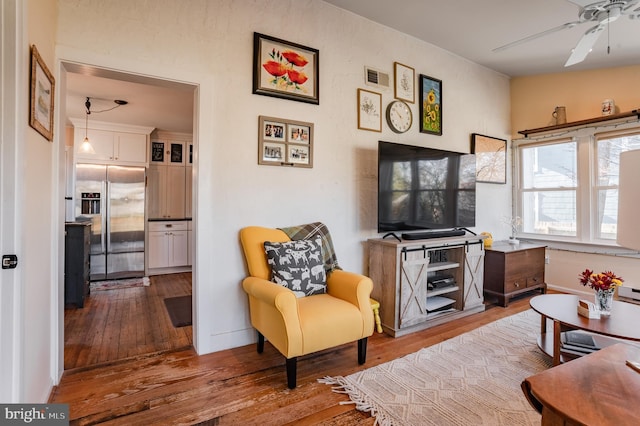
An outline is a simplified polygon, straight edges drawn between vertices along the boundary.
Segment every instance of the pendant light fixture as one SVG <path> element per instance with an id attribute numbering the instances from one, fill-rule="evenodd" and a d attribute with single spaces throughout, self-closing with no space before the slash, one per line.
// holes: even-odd
<path id="1" fill-rule="evenodd" d="M 80 152 L 88 154 L 95 154 L 95 151 L 88 137 L 88 118 L 91 113 L 100 113 L 110 111 L 121 106 L 128 104 L 128 101 L 122 100 L 115 100 L 113 101 L 116 105 L 110 108 L 96 111 L 91 111 L 91 106 L 90 97 L 87 97 L 85 103 L 85 137 L 82 143 L 79 148 Z"/>
<path id="2" fill-rule="evenodd" d="M 87 96 L 85 104 L 86 109 L 85 118 L 85 137 L 80 147 L 80 151 L 87 154 L 95 154 L 95 151 L 89 140 L 88 135 L 88 117 L 91 112 L 90 109 L 91 105 L 89 96 L 88 98 Z"/>

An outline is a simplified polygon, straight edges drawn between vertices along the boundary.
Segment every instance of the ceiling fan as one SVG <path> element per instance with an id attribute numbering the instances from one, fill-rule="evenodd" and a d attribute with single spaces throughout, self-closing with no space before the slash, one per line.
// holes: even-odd
<path id="1" fill-rule="evenodd" d="M 603 31 L 610 24 L 626 14 L 631 19 L 640 19 L 640 0 L 603 0 L 599 1 L 589 0 L 567 0 L 579 6 L 579 19 L 575 21 L 569 22 L 561 25 L 493 49 L 495 53 L 544 36 L 561 30 L 568 29 L 587 22 L 593 22 L 597 24 L 586 31 L 573 50 L 565 65 L 567 67 L 583 61 L 590 52 Z"/>

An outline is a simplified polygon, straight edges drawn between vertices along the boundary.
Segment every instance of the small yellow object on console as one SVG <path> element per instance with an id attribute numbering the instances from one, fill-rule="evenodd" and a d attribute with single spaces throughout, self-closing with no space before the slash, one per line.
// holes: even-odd
<path id="1" fill-rule="evenodd" d="M 493 242 L 493 238 L 491 233 L 487 232 L 482 232 L 480 235 L 487 237 L 484 240 L 484 246 L 487 247 L 491 247 Z"/>

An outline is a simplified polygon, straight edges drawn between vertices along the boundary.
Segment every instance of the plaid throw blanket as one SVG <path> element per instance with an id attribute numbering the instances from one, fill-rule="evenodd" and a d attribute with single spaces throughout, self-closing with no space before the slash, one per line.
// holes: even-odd
<path id="1" fill-rule="evenodd" d="M 287 234 L 291 240 L 311 240 L 317 238 L 315 237 L 320 235 L 322 243 L 323 261 L 327 274 L 336 269 L 341 269 L 338 263 L 330 234 L 328 229 L 321 221 L 307 224 L 283 228 L 278 228 Z"/>

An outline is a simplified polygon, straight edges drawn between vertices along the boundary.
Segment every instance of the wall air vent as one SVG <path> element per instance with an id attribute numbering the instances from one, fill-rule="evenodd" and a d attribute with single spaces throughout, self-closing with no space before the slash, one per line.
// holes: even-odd
<path id="1" fill-rule="evenodd" d="M 382 89 L 389 89 L 389 74 L 373 68 L 365 66 L 365 84 L 367 85 L 376 87 Z"/>

